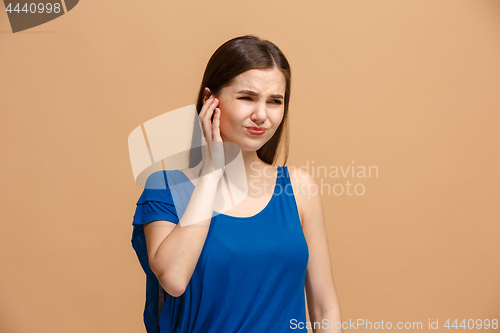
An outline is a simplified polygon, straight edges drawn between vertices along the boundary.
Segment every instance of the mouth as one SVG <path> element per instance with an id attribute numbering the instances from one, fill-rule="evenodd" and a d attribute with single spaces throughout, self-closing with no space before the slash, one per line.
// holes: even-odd
<path id="1" fill-rule="evenodd" d="M 267 129 L 264 127 L 246 127 L 247 132 L 253 135 L 263 135 L 266 131 Z"/>

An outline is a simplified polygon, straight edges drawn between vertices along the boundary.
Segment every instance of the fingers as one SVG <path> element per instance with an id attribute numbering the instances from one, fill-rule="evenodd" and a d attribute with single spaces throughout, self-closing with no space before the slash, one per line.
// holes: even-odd
<path id="1" fill-rule="evenodd" d="M 222 139 L 220 133 L 220 110 L 219 108 L 215 108 L 215 113 L 212 126 L 212 137 L 213 141 L 222 142 Z"/>
<path id="2" fill-rule="evenodd" d="M 211 119 L 216 107 L 218 104 L 218 99 L 211 95 L 210 99 L 205 102 L 199 115 L 199 119 L 207 141 L 213 141 L 212 128 L 212 123 Z"/>
<path id="3" fill-rule="evenodd" d="M 206 112 L 206 111 L 213 100 L 214 95 L 210 95 L 210 97 L 204 101 L 203 102 L 202 109 L 200 111 L 199 117 L 201 118 Z"/>

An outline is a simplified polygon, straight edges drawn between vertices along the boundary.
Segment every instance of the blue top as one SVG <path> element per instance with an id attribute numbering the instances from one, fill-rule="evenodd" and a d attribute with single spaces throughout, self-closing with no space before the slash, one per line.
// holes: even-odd
<path id="1" fill-rule="evenodd" d="M 187 202 L 195 187 L 181 170 L 157 171 L 149 177 L 144 190 L 138 201 L 133 221 L 132 245 L 147 277 L 144 322 L 148 333 L 217 333 L 308 332 L 305 328 L 301 330 L 293 323 L 306 322 L 304 289 L 306 268 L 309 256 L 308 247 L 302 229 L 287 167 L 278 166 L 277 179 L 272 198 L 262 211 L 251 217 L 237 217 L 214 213 L 202 251 L 190 281 L 181 297 L 174 297 L 166 293 L 149 267 L 143 224 L 157 220 L 166 220 L 177 224 L 184 208 L 175 205 L 172 195 L 177 196 L 175 202 Z M 181 185 L 182 191 L 170 191 L 167 183 Z"/>

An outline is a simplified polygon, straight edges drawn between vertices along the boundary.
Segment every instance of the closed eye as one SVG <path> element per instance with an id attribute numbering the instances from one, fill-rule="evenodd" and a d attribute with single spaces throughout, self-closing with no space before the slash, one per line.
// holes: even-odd
<path id="1" fill-rule="evenodd" d="M 244 97 L 237 98 L 241 100 L 247 100 L 252 101 L 254 100 L 250 97 L 246 96 Z M 276 99 L 271 101 L 274 103 L 272 104 L 277 104 L 279 105 L 283 103 L 280 100 Z"/>

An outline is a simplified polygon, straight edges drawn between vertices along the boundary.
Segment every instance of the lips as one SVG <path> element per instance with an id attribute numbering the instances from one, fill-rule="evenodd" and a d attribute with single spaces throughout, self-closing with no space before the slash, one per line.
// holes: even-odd
<path id="1" fill-rule="evenodd" d="M 247 132 L 254 135 L 262 135 L 266 132 L 266 128 L 264 127 L 246 127 Z"/>

